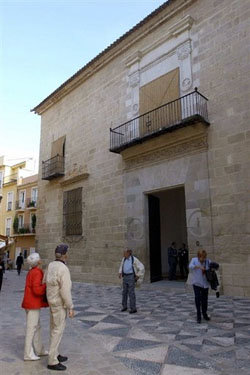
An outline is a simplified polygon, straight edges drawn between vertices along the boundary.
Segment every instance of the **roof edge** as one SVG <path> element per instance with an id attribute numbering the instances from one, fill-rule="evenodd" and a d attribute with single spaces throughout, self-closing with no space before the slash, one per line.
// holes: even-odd
<path id="1" fill-rule="evenodd" d="M 149 28 L 143 32 L 142 27 L 146 25 L 155 17 L 172 4 L 179 0 L 168 0 L 152 12 L 141 21 L 106 48 L 62 84 L 46 98 L 30 111 L 40 115 L 73 90 L 81 84 L 81 83 L 103 67 L 110 61 L 120 54 L 126 49 L 135 43 L 144 36 L 149 33 L 178 12 L 189 5 L 196 0 L 180 0 L 180 4 L 176 6 L 173 10 L 155 24 L 149 25 Z M 129 37 L 137 31 L 142 31 L 137 37 L 129 41 Z M 124 40 L 126 44 L 117 50 L 115 50 Z"/>

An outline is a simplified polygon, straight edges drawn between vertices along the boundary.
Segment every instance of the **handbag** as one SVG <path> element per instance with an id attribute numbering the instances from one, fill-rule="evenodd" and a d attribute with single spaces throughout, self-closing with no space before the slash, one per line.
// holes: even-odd
<path id="1" fill-rule="evenodd" d="M 205 272 L 206 278 L 209 283 L 211 283 L 211 282 L 214 278 L 214 270 L 211 269 L 209 265 L 208 266 L 209 268 L 205 270 Z"/>

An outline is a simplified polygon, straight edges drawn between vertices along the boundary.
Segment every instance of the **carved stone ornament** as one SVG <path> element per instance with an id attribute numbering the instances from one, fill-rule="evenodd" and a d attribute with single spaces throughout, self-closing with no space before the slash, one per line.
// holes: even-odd
<path id="1" fill-rule="evenodd" d="M 207 144 L 207 135 L 200 137 L 196 139 L 189 140 L 184 143 L 180 143 L 170 147 L 166 147 L 162 149 L 156 150 L 151 151 L 147 153 L 139 155 L 130 159 L 126 160 L 125 170 L 141 167 L 152 163 L 159 162 L 163 160 L 174 159 L 181 157 L 187 156 L 194 153 L 198 153 L 202 151 L 207 149 L 208 145 Z"/>
<path id="2" fill-rule="evenodd" d="M 181 84 L 182 91 L 186 91 L 192 86 L 192 82 L 190 78 L 187 78 L 183 79 L 183 80 Z"/>
<path id="3" fill-rule="evenodd" d="M 131 75 L 130 74 L 129 80 L 129 84 L 131 87 L 135 87 L 139 84 L 140 80 L 140 75 L 138 71 L 136 72 Z"/>
<path id="4" fill-rule="evenodd" d="M 139 110 L 139 106 L 136 102 L 133 106 L 133 113 L 135 116 L 138 112 Z"/>
<path id="5" fill-rule="evenodd" d="M 191 52 L 191 47 L 190 43 L 186 43 L 178 47 L 176 53 L 177 51 L 177 55 L 179 60 L 183 60 L 187 58 Z"/>

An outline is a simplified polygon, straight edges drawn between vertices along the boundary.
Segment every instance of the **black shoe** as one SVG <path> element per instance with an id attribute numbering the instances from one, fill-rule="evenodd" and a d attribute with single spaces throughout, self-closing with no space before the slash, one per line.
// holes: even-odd
<path id="1" fill-rule="evenodd" d="M 216 298 L 219 298 L 220 296 L 220 292 L 216 292 Z"/>
<path id="2" fill-rule="evenodd" d="M 203 317 L 206 321 L 210 321 L 210 317 L 206 314 L 207 315 L 203 315 Z"/>
<path id="3" fill-rule="evenodd" d="M 121 311 L 122 312 L 128 311 L 127 310 L 127 306 L 126 308 L 122 308 Z"/>
<path id="4" fill-rule="evenodd" d="M 57 358 L 60 363 L 63 362 L 67 361 L 68 359 L 69 358 L 65 356 L 61 356 L 60 353 L 57 357 Z"/>
<path id="5" fill-rule="evenodd" d="M 197 318 L 197 323 L 200 324 L 201 324 L 201 318 Z"/>
<path id="6" fill-rule="evenodd" d="M 67 368 L 67 367 L 60 363 L 59 363 L 55 365 L 48 365 L 47 368 L 51 370 L 62 371 L 66 370 Z"/>
<path id="7" fill-rule="evenodd" d="M 129 312 L 130 314 L 137 313 L 137 310 L 135 309 L 131 309 Z"/>

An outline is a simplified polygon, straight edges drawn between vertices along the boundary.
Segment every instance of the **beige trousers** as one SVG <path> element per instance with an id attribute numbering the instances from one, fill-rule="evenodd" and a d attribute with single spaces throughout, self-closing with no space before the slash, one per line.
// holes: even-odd
<path id="1" fill-rule="evenodd" d="M 48 364 L 51 365 L 55 365 L 59 363 L 57 357 L 59 354 L 58 350 L 65 326 L 65 322 L 67 314 L 67 310 L 61 306 L 56 306 L 58 307 L 50 307 L 50 345 L 48 359 Z"/>
<path id="2" fill-rule="evenodd" d="M 43 355 L 45 351 L 43 346 L 42 343 L 41 337 L 40 314 L 40 309 L 27 309 L 26 312 L 26 334 L 25 341 L 24 356 L 24 360 L 29 360 L 36 355 L 39 356 L 39 355 Z"/>

